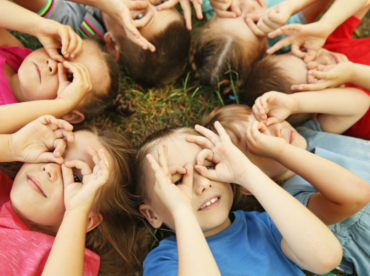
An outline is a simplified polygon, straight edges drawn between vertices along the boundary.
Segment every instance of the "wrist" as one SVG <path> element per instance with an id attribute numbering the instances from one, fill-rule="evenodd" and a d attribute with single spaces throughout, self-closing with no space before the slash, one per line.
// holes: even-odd
<path id="1" fill-rule="evenodd" d="M 172 208 L 170 211 L 171 214 L 174 220 L 174 221 L 185 218 L 185 217 L 194 216 L 194 213 L 192 209 L 192 206 L 184 205 L 180 205 L 175 208 Z"/>
<path id="2" fill-rule="evenodd" d="M 19 157 L 17 157 L 17 156 L 14 149 L 12 141 L 12 135 L 6 134 L 1 134 L 0 137 L 0 147 L 2 155 L 1 154 L 0 162 L 8 162 L 21 161 Z"/>

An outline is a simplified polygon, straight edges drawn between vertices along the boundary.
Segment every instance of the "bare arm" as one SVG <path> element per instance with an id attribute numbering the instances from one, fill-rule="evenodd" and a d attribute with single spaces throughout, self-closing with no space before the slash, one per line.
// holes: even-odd
<path id="1" fill-rule="evenodd" d="M 15 46 L 23 48 L 24 47 L 22 43 L 15 37 L 11 34 L 5 29 L 4 28 L 0 28 L 0 46 Z"/>
<path id="2" fill-rule="evenodd" d="M 257 119 L 263 122 L 268 126 L 272 124 L 284 121 L 290 114 L 303 113 L 319 113 L 317 118 L 320 123 L 323 130 L 327 132 L 335 133 L 339 134 L 344 132 L 362 117 L 369 108 L 370 102 L 370 97 L 364 92 L 354 88 L 333 88 L 322 91 L 308 92 L 301 92 L 288 95 L 280 92 L 270 92 L 266 93 L 257 99 L 253 108 L 253 112 Z"/>
<path id="3" fill-rule="evenodd" d="M 283 237 L 282 244 L 286 243 L 286 247 L 282 247 L 283 252 L 296 263 L 305 268 L 316 273 L 323 274 L 333 269 L 340 261 L 342 257 L 342 252 L 341 247 L 337 239 L 325 225 L 313 214 L 299 202 L 274 182 L 256 166 L 250 162 L 246 156 L 232 143 L 226 132 L 217 121 L 215 127 L 220 135 L 218 136 L 205 128 L 196 126 L 196 130 L 206 136 L 210 142 L 202 143 L 203 147 L 206 143 L 210 149 L 204 150 L 203 158 L 200 158 L 201 154 L 198 154 L 197 160 L 198 164 L 203 164 L 204 158 L 213 156 L 212 162 L 216 163 L 215 170 L 207 170 L 205 167 L 197 165 L 195 168 L 200 174 L 207 178 L 222 182 L 239 184 L 254 195 L 264 208 L 273 221 Z M 255 122 L 249 126 L 245 134 L 249 141 L 259 142 L 263 140 L 263 149 L 266 150 L 273 147 L 279 153 L 288 145 L 285 140 L 260 133 L 257 127 L 260 122 Z M 204 137 L 195 138 L 195 141 L 203 141 Z M 297 164 L 302 164 L 301 159 Z M 212 155 L 208 152 L 212 149 Z"/>
<path id="4" fill-rule="evenodd" d="M 45 5 L 46 1 L 47 0 L 34 0 L 30 1 L 26 0 L 15 0 L 12 2 L 14 2 L 20 6 L 24 7 L 24 8 L 36 13 L 37 12 Z"/>

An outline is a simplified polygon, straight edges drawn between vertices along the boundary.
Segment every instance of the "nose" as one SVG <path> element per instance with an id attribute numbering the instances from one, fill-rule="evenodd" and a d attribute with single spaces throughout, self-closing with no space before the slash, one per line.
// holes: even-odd
<path id="1" fill-rule="evenodd" d="M 193 184 L 196 195 L 200 195 L 206 191 L 208 189 L 212 187 L 212 185 L 209 179 L 206 178 L 195 172 L 194 171 Z"/>
<path id="2" fill-rule="evenodd" d="M 53 182 L 53 181 L 57 180 L 60 174 L 61 174 L 61 170 L 60 165 L 53 163 L 48 163 L 50 164 L 46 164 L 41 167 L 42 171 L 46 173 L 49 180 Z"/>
<path id="3" fill-rule="evenodd" d="M 271 134 L 276 137 L 280 137 L 281 135 L 282 129 L 282 125 L 280 123 L 276 123 L 272 125 L 271 125 L 268 127 Z"/>
<path id="4" fill-rule="evenodd" d="M 58 69 L 57 62 L 54 60 L 50 59 L 46 59 L 46 62 L 48 70 L 50 75 L 53 75 L 57 73 L 57 67 Z"/>

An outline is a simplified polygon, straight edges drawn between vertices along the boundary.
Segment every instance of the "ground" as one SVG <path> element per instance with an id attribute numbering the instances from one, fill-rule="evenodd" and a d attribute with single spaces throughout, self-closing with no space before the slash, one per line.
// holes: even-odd
<path id="1" fill-rule="evenodd" d="M 189 81 L 190 72 L 185 72 L 184 77 L 171 84 L 161 88 L 144 90 L 131 79 L 127 75 L 123 68 L 122 75 L 120 92 L 126 97 L 130 99 L 137 110 L 132 116 L 123 116 L 119 114 L 114 110 L 108 110 L 102 114 L 82 123 L 82 125 L 95 124 L 101 124 L 106 125 L 126 135 L 130 140 L 134 146 L 138 146 L 148 135 L 155 131 L 166 127 L 193 126 L 198 123 L 201 123 L 202 117 L 206 112 L 223 103 L 217 90 L 207 87 L 191 85 Z M 370 37 L 370 14 L 368 13 L 354 34 L 354 38 Z M 33 37 L 18 33 L 14 33 L 21 41 L 25 46 L 34 49 L 40 46 Z M 336 275 L 348 275 L 337 271 L 332 271 Z M 310 272 L 305 275 L 313 275 Z M 195 24 L 202 25 L 202 22 Z"/>

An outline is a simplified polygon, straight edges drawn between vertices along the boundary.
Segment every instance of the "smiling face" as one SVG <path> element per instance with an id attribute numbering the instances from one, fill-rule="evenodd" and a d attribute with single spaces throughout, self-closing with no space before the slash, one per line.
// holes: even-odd
<path id="1" fill-rule="evenodd" d="M 44 48 L 41 48 L 28 55 L 21 65 L 18 72 L 18 76 L 20 84 L 20 95 L 16 98 L 21 102 L 28 101 L 54 99 L 56 98 L 59 84 L 58 73 L 58 62 L 50 58 Z M 94 41 L 84 40 L 82 52 L 72 61 L 84 64 L 89 69 L 93 90 L 104 91 L 110 85 L 110 79 L 108 71 L 108 67 L 100 52 L 100 50 Z M 67 76 L 73 76 L 69 72 Z"/>
<path id="2" fill-rule="evenodd" d="M 243 121 L 239 123 L 234 123 L 235 128 L 239 131 L 239 133 L 242 138 L 240 142 L 235 139 L 235 136 L 229 133 L 232 138 L 233 143 L 247 156 L 249 160 L 263 171 L 267 175 L 271 178 L 274 179 L 278 178 L 285 174 L 288 170 L 288 169 L 278 162 L 272 159 L 255 155 L 250 152 L 247 147 L 245 140 L 245 133 L 247 129 L 256 119 L 253 114 L 251 114 L 248 121 Z M 289 144 L 304 149 L 306 148 L 307 143 L 304 137 L 299 134 L 288 122 L 284 121 L 284 122 L 271 125 L 267 127 L 271 135 L 275 137 L 279 137 L 285 140 Z"/>
<path id="3" fill-rule="evenodd" d="M 11 202 L 14 210 L 24 223 L 32 230 L 37 230 L 51 234 L 55 234 L 59 228 L 63 218 L 65 210 L 64 201 L 64 192 L 61 165 L 53 163 L 43 163 L 35 164 L 25 163 L 21 168 L 15 178 L 11 192 Z M 67 143 L 67 148 L 63 156 L 66 162 L 75 159 L 85 161 L 91 168 L 95 165 L 91 156 L 87 153 L 86 149 L 88 145 L 97 150 L 103 147 L 96 136 L 90 132 L 82 130 L 75 132 L 75 143 Z M 82 179 L 81 171 L 73 169 L 75 180 Z"/>
<path id="4" fill-rule="evenodd" d="M 230 184 L 210 180 L 200 175 L 194 170 L 193 182 L 192 205 L 195 216 L 205 236 L 210 236 L 220 232 L 229 226 L 230 222 L 228 217 L 233 200 L 233 194 Z M 173 134 L 159 143 L 168 145 L 168 167 L 179 165 L 183 167 L 188 163 L 195 165 L 197 156 L 202 148 L 195 144 L 186 142 L 185 139 L 186 134 Z M 160 220 L 170 228 L 174 230 L 174 221 L 170 213 L 162 203 L 154 191 L 154 186 L 156 181 L 154 173 L 151 168 L 148 161 L 144 161 L 143 171 L 145 174 L 145 186 L 148 199 L 145 205 L 148 205 Z M 182 175 L 177 174 L 172 176 L 172 182 L 178 184 L 180 189 L 183 187 L 181 185 Z M 214 169 L 214 164 L 206 160 L 204 165 L 210 169 Z M 158 160 L 156 146 L 150 153 Z M 157 228 L 161 225 L 152 225 Z M 139 206 L 141 210 L 143 205 Z M 147 217 L 150 223 L 152 221 Z"/>
<path id="5" fill-rule="evenodd" d="M 306 63 L 302 59 L 297 57 L 290 53 L 286 53 L 288 54 L 276 55 L 272 56 L 275 61 L 276 61 L 278 66 L 282 68 L 291 78 L 295 82 L 291 85 L 307 84 L 308 71 Z M 325 49 L 320 49 L 317 53 L 314 62 L 325 66 L 330 65 L 334 65 L 343 62 L 348 61 L 348 59 L 345 55 L 338 53 L 332 52 Z"/>
<path id="6" fill-rule="evenodd" d="M 144 26 L 138 29 L 141 35 L 148 40 L 152 39 L 154 35 L 166 28 L 171 22 L 176 21 L 183 21 L 183 19 L 179 12 L 174 8 L 172 8 L 160 11 L 157 11 L 157 7 L 164 1 L 158 0 L 153 6 L 148 0 L 144 0 L 148 2 L 148 8 L 141 10 L 131 10 L 130 12 L 133 20 L 137 20 L 142 18 L 150 12 L 154 13 L 149 22 Z M 114 41 L 119 41 L 118 37 L 122 36 L 127 37 L 125 30 L 116 23 L 108 14 L 102 13 L 104 23 L 106 28 L 108 32 L 110 32 Z"/>

